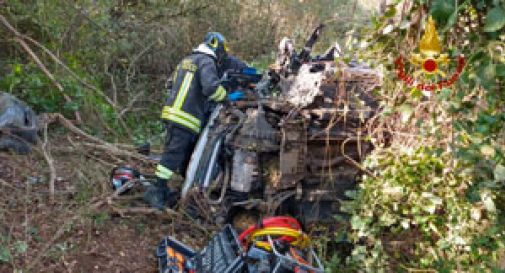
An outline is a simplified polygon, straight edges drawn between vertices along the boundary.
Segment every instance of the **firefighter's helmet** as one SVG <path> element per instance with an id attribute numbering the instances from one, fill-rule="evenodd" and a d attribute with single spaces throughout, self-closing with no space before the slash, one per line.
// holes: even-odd
<path id="1" fill-rule="evenodd" d="M 217 32 L 208 32 L 205 37 L 204 40 L 204 44 L 208 46 L 215 54 L 218 61 L 220 61 L 224 59 L 229 51 L 227 42 L 225 38 L 221 33 Z"/>

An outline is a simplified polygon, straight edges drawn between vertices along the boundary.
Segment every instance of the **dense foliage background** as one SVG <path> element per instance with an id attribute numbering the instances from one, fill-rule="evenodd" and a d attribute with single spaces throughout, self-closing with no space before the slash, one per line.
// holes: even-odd
<path id="1" fill-rule="evenodd" d="M 504 211 L 505 153 L 505 87 L 505 3 L 501 1 L 456 1 L 435 0 L 431 1 L 403 1 L 389 8 L 382 17 L 374 19 L 373 27 L 362 29 L 365 36 L 361 41 L 365 46 L 356 54 L 384 71 L 386 81 L 378 95 L 382 100 L 382 110 L 369 129 L 371 140 L 376 143 L 376 150 L 365 160 L 365 167 L 371 171 L 363 177 L 363 182 L 358 190 L 348 194 L 355 200 L 346 206 L 351 216 L 351 240 L 356 246 L 346 264 L 353 270 L 372 272 L 438 272 L 503 272 L 505 256 Z M 455 85 L 427 95 L 414 88 L 409 88 L 397 78 L 394 62 L 399 55 L 407 56 L 412 52 L 417 52 L 421 30 L 428 16 L 432 16 L 436 21 L 444 51 L 452 58 L 447 71 L 455 71 L 457 55 L 463 54 L 466 60 L 466 68 Z"/>
<path id="2" fill-rule="evenodd" d="M 385 74 L 385 84 L 376 94 L 381 101 L 380 113 L 368 126 L 369 138 L 377 147 L 363 165 L 369 170 L 357 191 L 348 193 L 355 200 L 345 205 L 350 217 L 350 228 L 340 232 L 336 238 L 350 240 L 355 246 L 351 256 L 344 260 L 334 259 L 328 263 L 330 272 L 341 270 L 365 272 L 503 272 L 505 256 L 504 218 L 505 148 L 505 3 L 501 0 L 430 0 L 408 1 L 379 1 L 324 0 L 315 1 L 259 0 L 242 1 L 164 0 L 94 0 L 71 1 L 49 0 L 0 0 L 1 25 L 0 31 L 0 89 L 14 94 L 27 102 L 39 112 L 59 112 L 76 121 L 76 110 L 81 116 L 80 127 L 101 138 L 111 141 L 138 142 L 160 140 L 162 130 L 158 118 L 164 95 L 164 81 L 180 59 L 199 43 L 208 30 L 219 30 L 228 37 L 234 54 L 261 68 L 271 61 L 278 41 L 285 35 L 295 38 L 299 46 L 311 29 L 320 22 L 328 24 L 317 50 L 321 50 L 337 39 L 346 51 L 345 59 L 362 59 Z M 431 15 L 436 20 L 444 51 L 453 59 L 463 53 L 467 62 L 463 75 L 455 85 L 428 96 L 415 89 L 408 88 L 396 78 L 394 63 L 396 57 L 416 51 L 426 19 Z M 38 57 L 48 71 L 42 71 L 29 51 Z M 447 68 L 454 71 L 455 61 Z"/>
<path id="3" fill-rule="evenodd" d="M 63 92 L 41 71 L 17 40 L 15 35 L 5 27 L 0 27 L 0 89 L 10 92 L 27 101 L 39 112 L 61 112 L 70 118 L 75 118 L 72 112 L 79 110 L 84 125 L 95 134 L 116 140 L 126 138 L 139 142 L 159 137 L 162 130 L 158 117 L 165 96 L 164 82 L 180 59 L 200 43 L 207 31 L 221 31 L 229 40 L 233 53 L 247 61 L 260 66 L 268 63 L 272 58 L 278 42 L 284 34 L 293 37 L 301 44 L 311 30 L 320 22 L 325 22 L 328 26 L 321 48 L 339 38 L 344 39 L 346 31 L 351 30 L 355 22 L 365 22 L 368 18 L 357 2 L 346 0 L 339 1 L 325 0 L 315 2 L 258 0 L 247 1 L 157 0 L 106 0 L 102 1 L 18 0 L 0 1 L 0 12 L 19 33 L 18 38 L 26 42 L 56 79 L 56 83 L 61 85 Z M 72 102 L 65 100 L 61 93 L 68 95 Z"/>

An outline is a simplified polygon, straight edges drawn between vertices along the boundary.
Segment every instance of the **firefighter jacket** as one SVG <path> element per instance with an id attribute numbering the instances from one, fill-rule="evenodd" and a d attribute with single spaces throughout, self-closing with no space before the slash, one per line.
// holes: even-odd
<path id="1" fill-rule="evenodd" d="M 206 105 L 208 100 L 212 100 L 218 102 L 224 100 L 226 96 L 226 91 L 220 83 L 215 58 L 210 49 L 205 53 L 206 45 L 198 47 L 204 50 L 196 50 L 180 62 L 172 76 L 172 86 L 167 103 L 162 112 L 162 119 L 164 119 L 182 126 L 198 134 L 202 127 L 205 116 Z"/>
<path id="2" fill-rule="evenodd" d="M 188 129 L 197 134 L 201 131 L 207 112 L 209 100 L 220 102 L 224 100 L 227 94 L 225 89 L 220 83 L 219 76 L 223 73 L 217 69 L 215 54 L 205 45 L 200 45 L 192 54 L 184 58 L 179 64 L 173 74 L 171 79 L 172 83 L 166 105 L 163 109 L 162 114 L 162 119 L 169 121 Z M 235 58 L 228 61 L 230 66 L 247 66 Z"/>

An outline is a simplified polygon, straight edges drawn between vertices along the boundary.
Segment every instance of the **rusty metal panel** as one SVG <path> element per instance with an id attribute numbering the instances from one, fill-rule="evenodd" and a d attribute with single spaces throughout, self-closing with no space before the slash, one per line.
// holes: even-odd
<path id="1" fill-rule="evenodd" d="M 281 147 L 279 156 L 280 176 L 279 183 L 276 188 L 279 189 L 286 189 L 295 187 L 297 183 L 305 177 L 306 169 L 306 162 L 305 162 L 307 150 L 307 144 L 306 125 L 304 121 L 296 121 L 285 123 L 281 129 Z"/>

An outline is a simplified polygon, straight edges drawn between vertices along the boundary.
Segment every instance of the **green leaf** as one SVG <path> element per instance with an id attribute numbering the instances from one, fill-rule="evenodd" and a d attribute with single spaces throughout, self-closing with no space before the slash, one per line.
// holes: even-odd
<path id="1" fill-rule="evenodd" d="M 13 70 L 15 74 L 19 75 L 21 74 L 23 70 L 21 65 L 19 64 L 14 64 L 13 66 Z"/>
<path id="2" fill-rule="evenodd" d="M 455 8 L 454 10 L 449 17 L 443 30 L 443 32 L 446 32 L 456 23 L 459 11 L 459 8 Z"/>
<path id="3" fill-rule="evenodd" d="M 366 225 L 365 221 L 363 219 L 356 215 L 354 215 L 351 219 L 350 223 L 351 223 L 352 228 L 355 230 L 359 230 L 365 227 Z"/>
<path id="4" fill-rule="evenodd" d="M 403 188 L 399 186 L 384 186 L 383 193 L 387 196 L 391 197 L 394 200 L 399 200 L 403 197 L 404 193 L 403 192 Z"/>
<path id="5" fill-rule="evenodd" d="M 76 102 L 66 102 L 63 107 L 65 110 L 70 111 L 77 111 L 79 108 L 79 104 Z"/>
<path id="6" fill-rule="evenodd" d="M 487 32 L 495 32 L 499 30 L 505 26 L 505 12 L 501 7 L 497 6 L 496 6 L 488 12 L 486 19 L 486 22 L 484 27 L 484 31 Z"/>
<path id="7" fill-rule="evenodd" d="M 385 19 L 386 18 L 390 18 L 394 17 L 396 13 L 396 9 L 394 5 L 391 5 L 386 11 L 384 14 Z"/>
<path id="8" fill-rule="evenodd" d="M 12 259 L 11 253 L 10 252 L 8 248 L 4 246 L 0 246 L 0 263 L 9 263 Z"/>
<path id="9" fill-rule="evenodd" d="M 423 95 L 422 91 L 418 89 L 415 87 L 413 87 L 410 92 L 410 94 L 413 98 L 418 99 L 422 98 L 423 96 Z"/>
<path id="10" fill-rule="evenodd" d="M 499 77 L 505 78 L 505 64 L 498 64 L 496 67 L 496 76 Z"/>
<path id="11" fill-rule="evenodd" d="M 379 220 L 381 225 L 386 227 L 389 226 L 390 226 L 396 223 L 396 220 L 394 216 L 389 213 L 386 212 L 381 215 L 380 214 Z"/>
<path id="12" fill-rule="evenodd" d="M 494 179 L 497 181 L 501 182 L 505 182 L 505 166 L 499 164 L 495 166 L 494 173 Z"/>
<path id="13" fill-rule="evenodd" d="M 488 134 L 490 130 L 489 125 L 487 124 L 478 124 L 476 128 L 476 131 L 484 135 Z"/>
<path id="14" fill-rule="evenodd" d="M 431 201 L 432 204 L 436 205 L 440 205 L 444 202 L 443 201 L 440 197 L 438 197 L 431 193 L 427 192 L 424 192 L 420 195 L 423 197 Z"/>
<path id="15" fill-rule="evenodd" d="M 484 155 L 490 157 L 494 157 L 494 156 L 496 152 L 494 148 L 492 146 L 488 145 L 484 145 L 480 147 L 480 152 Z"/>
<path id="16" fill-rule="evenodd" d="M 357 195 L 357 191 L 353 190 L 349 190 L 344 192 L 345 196 L 346 196 L 352 199 L 356 199 Z"/>
<path id="17" fill-rule="evenodd" d="M 482 194 L 481 192 L 481 199 L 484 205 L 487 210 L 487 211 L 491 212 L 495 212 L 496 211 L 496 207 L 491 195 L 487 192 L 483 192 Z"/>
<path id="18" fill-rule="evenodd" d="M 22 254 L 26 252 L 28 248 L 28 246 L 26 242 L 24 241 L 17 241 L 14 245 L 14 250 L 15 250 L 17 254 Z"/>
<path id="19" fill-rule="evenodd" d="M 451 94 L 452 90 L 448 88 L 444 88 L 439 92 L 438 97 L 441 101 L 447 101 L 449 98 Z"/>
<path id="20" fill-rule="evenodd" d="M 394 113 L 394 112 L 393 108 L 389 106 L 385 106 L 381 114 L 384 116 L 389 116 Z"/>
<path id="21" fill-rule="evenodd" d="M 401 121 L 404 123 L 408 122 L 408 121 L 412 115 L 414 111 L 411 105 L 407 104 L 402 104 L 398 109 L 401 115 Z"/>
<path id="22" fill-rule="evenodd" d="M 444 22 L 453 14 L 456 12 L 456 8 L 454 4 L 454 1 L 442 0 L 434 0 L 432 4 L 430 12 L 431 14 L 436 20 Z"/>
<path id="23" fill-rule="evenodd" d="M 429 204 L 424 207 L 424 210 L 429 213 L 432 214 L 434 214 L 436 210 L 436 205 L 432 203 L 433 204 Z"/>
<path id="24" fill-rule="evenodd" d="M 488 65 L 482 65 L 480 69 L 477 72 L 478 77 L 482 86 L 483 87 L 488 90 L 492 89 L 495 83 L 496 79 L 495 80 L 496 72 L 496 65 L 491 63 L 486 64 Z"/>

